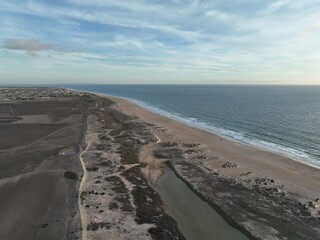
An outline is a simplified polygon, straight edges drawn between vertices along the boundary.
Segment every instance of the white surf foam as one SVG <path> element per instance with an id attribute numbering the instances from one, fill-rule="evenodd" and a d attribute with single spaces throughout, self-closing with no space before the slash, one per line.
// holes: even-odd
<path id="1" fill-rule="evenodd" d="M 320 162 L 315 159 L 311 156 L 302 150 L 292 148 L 278 144 L 254 138 L 248 137 L 244 132 L 240 132 L 217 127 L 193 117 L 186 117 L 180 114 L 164 110 L 156 106 L 144 102 L 139 100 L 123 97 L 121 97 L 142 107 L 154 113 L 159 114 L 186 124 L 190 126 L 198 128 L 212 133 L 228 139 L 234 141 L 250 146 L 271 152 L 291 158 L 295 160 L 315 167 L 320 168 Z"/>
<path id="2" fill-rule="evenodd" d="M 292 159 L 314 167 L 320 168 L 320 162 L 315 159 L 311 156 L 302 150 L 291 148 L 283 145 L 265 141 L 260 139 L 252 138 L 248 137 L 245 133 L 226 129 L 219 127 L 217 127 L 193 117 L 186 117 L 178 113 L 164 110 L 152 104 L 144 102 L 139 100 L 126 97 L 103 93 L 104 92 L 92 92 L 86 91 L 86 92 L 99 94 L 108 96 L 112 96 L 125 99 L 154 113 L 162 115 L 172 119 L 186 124 L 190 126 L 198 128 L 212 133 L 236 142 L 260 149 L 279 154 L 280 155 L 288 157 Z M 81 91 L 82 90 L 72 89 L 71 90 Z"/>

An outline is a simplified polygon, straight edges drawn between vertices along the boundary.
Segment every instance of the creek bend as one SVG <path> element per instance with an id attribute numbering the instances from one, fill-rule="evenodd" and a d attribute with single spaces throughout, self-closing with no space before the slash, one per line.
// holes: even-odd
<path id="1" fill-rule="evenodd" d="M 158 179 L 156 183 L 152 184 L 153 188 L 159 193 L 165 205 L 166 212 L 176 220 L 180 230 L 187 240 L 196 240 L 200 239 L 205 240 L 249 240 L 244 234 L 227 223 L 222 216 L 207 203 L 194 193 L 170 168 L 166 168 L 164 174 Z"/>

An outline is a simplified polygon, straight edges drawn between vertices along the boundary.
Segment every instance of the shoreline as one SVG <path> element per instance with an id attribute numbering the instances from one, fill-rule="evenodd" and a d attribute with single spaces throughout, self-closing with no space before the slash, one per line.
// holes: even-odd
<path id="1" fill-rule="evenodd" d="M 192 128 L 209 133 L 217 137 L 222 138 L 233 143 L 242 145 L 245 147 L 252 148 L 257 150 L 266 152 L 280 156 L 291 160 L 292 161 L 320 170 L 320 163 L 318 164 L 312 162 L 299 157 L 293 154 L 288 153 L 277 150 L 272 151 L 272 150 L 262 146 L 260 147 L 256 144 L 247 143 L 247 142 L 230 137 L 226 135 L 220 134 L 214 130 L 206 129 L 208 128 L 198 126 L 178 118 L 176 118 L 172 115 L 163 113 L 161 111 L 165 112 L 165 110 L 154 108 L 146 103 L 142 102 L 138 100 L 128 98 L 114 95 L 105 94 L 101 94 L 93 92 L 87 92 L 98 96 L 103 97 L 114 99 L 120 99 L 131 103 L 151 113 L 180 123 L 188 127 Z M 83 91 L 86 92 L 88 91 Z"/>
<path id="2" fill-rule="evenodd" d="M 303 214 L 314 216 L 314 225 L 318 227 L 317 218 L 320 212 L 320 206 L 317 200 L 320 195 L 320 173 L 318 169 L 308 165 L 280 155 L 234 142 L 206 131 L 185 124 L 161 115 L 152 112 L 125 99 L 111 96 L 98 95 L 116 102 L 114 108 L 153 127 L 152 132 L 163 142 L 173 146 L 163 146 L 159 143 L 144 147 L 140 155 L 140 161 L 148 166 L 144 171 L 145 175 L 151 177 L 152 182 L 161 176 L 161 168 L 167 160 L 174 166 L 177 174 L 191 189 L 213 206 L 219 206 L 223 216 L 228 216 L 235 224 L 231 224 L 252 239 L 258 239 L 268 236 L 278 239 L 288 236 L 287 231 L 294 231 L 297 227 L 300 237 L 305 237 L 307 232 L 312 231 L 310 227 L 305 225 Z M 279 224 L 280 219 L 293 225 L 287 230 Z M 241 216 L 234 215 L 236 211 L 242 212 Z M 259 199 L 263 199 L 264 204 L 262 207 Z M 293 215 L 287 213 L 297 212 Z"/>
<path id="3" fill-rule="evenodd" d="M 199 126 L 195 124 L 187 122 L 182 116 L 181 118 L 177 117 L 172 114 L 168 113 L 164 110 L 153 107 L 142 101 L 125 97 L 101 93 L 92 92 L 88 91 L 82 91 L 73 89 L 69 89 L 82 92 L 90 93 L 98 96 L 117 99 L 121 99 L 129 102 L 147 111 L 152 113 L 172 120 L 180 123 L 189 127 L 209 133 L 218 137 L 226 139 L 228 141 L 248 147 L 278 155 L 282 157 L 287 158 L 291 160 L 320 170 L 320 164 L 315 163 L 313 159 L 307 161 L 308 157 L 300 157 L 296 154 L 290 153 L 291 152 L 282 151 L 279 149 L 271 150 L 273 144 L 278 148 L 283 147 L 297 151 L 292 148 L 279 145 L 274 143 L 268 142 L 269 146 L 262 144 L 259 147 L 259 143 L 253 143 L 247 142 L 242 139 L 238 139 L 231 137 L 227 135 L 221 134 L 217 131 L 211 129 L 210 126 L 208 128 Z M 251 141 L 259 141 L 257 138 Z M 222 130 L 228 131 L 226 128 Z M 304 151 L 300 153 L 305 154 Z"/>
<path id="4" fill-rule="evenodd" d="M 150 120 L 150 115 L 154 115 L 152 120 L 157 119 L 161 119 L 160 121 L 168 122 L 172 122 L 176 126 L 180 126 L 185 129 L 189 129 L 200 134 L 206 135 L 206 137 L 212 138 L 226 144 L 230 145 L 230 149 L 233 146 L 241 148 L 241 150 L 248 150 L 270 156 L 272 158 L 277 159 L 280 161 L 272 164 L 283 164 L 277 167 L 285 167 L 282 165 L 294 166 L 298 172 L 302 168 L 308 171 L 317 171 L 320 169 L 303 161 L 298 161 L 289 157 L 281 155 L 277 153 L 262 149 L 257 148 L 254 146 L 244 144 L 241 142 L 235 141 L 230 139 L 208 131 L 187 124 L 157 113 L 151 111 L 125 98 L 110 95 L 102 94 L 95 94 L 99 96 L 107 98 L 114 100 L 118 105 L 121 105 L 119 109 L 120 110 L 129 115 L 135 115 L 139 118 L 143 120 Z M 137 116 L 141 111 L 145 115 L 149 115 L 142 119 L 141 116 Z M 127 106 L 129 106 L 128 108 L 134 108 L 137 112 L 130 110 L 128 111 Z M 320 171 L 317 177 L 320 182 Z"/>

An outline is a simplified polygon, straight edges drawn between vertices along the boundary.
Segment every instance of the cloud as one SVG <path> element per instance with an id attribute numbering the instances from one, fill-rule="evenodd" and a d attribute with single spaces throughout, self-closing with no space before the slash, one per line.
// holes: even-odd
<path id="1" fill-rule="evenodd" d="M 223 72 L 225 79 L 250 77 L 256 79 L 271 73 L 284 79 L 290 78 L 293 71 L 304 73 L 309 72 L 320 77 L 319 65 L 320 61 L 320 30 L 320 2 L 315 0 L 294 1 L 282 0 L 259 1 L 255 0 L 214 1 L 210 0 L 170 0 L 156 1 L 140 0 L 132 2 L 131 0 L 76 0 L 54 1 L 30 0 L 0 0 L 0 33 L 0 48 L 4 49 L 0 53 L 0 63 L 8 68 L 14 64 L 8 64 L 8 58 L 20 60 L 22 65 L 43 61 L 47 57 L 46 62 L 58 72 L 68 71 L 76 76 L 80 76 L 78 68 L 90 70 L 92 78 L 105 76 L 113 68 L 109 77 L 118 76 L 118 71 L 130 77 L 138 73 L 136 79 L 143 75 L 147 82 L 144 72 L 148 72 L 151 80 L 167 71 L 173 80 L 176 76 L 181 79 L 183 74 L 196 81 L 205 75 L 208 80 Z M 13 52 L 20 52 L 27 56 L 18 56 Z M 42 58 L 27 58 L 38 54 Z M 49 39 L 47 43 L 44 39 Z"/>
<path id="2" fill-rule="evenodd" d="M 44 43 L 37 40 L 31 39 L 6 39 L 3 44 L 2 48 L 10 50 L 15 50 L 24 51 L 29 54 L 32 55 L 36 54 L 38 52 L 50 50 L 58 50 L 58 47 L 55 45 Z"/>

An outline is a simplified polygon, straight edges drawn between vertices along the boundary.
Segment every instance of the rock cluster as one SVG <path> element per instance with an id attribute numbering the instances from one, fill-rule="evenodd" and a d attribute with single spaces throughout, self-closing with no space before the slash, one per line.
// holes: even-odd
<path id="1" fill-rule="evenodd" d="M 179 144 L 175 142 L 163 142 L 165 143 L 160 143 L 160 147 L 166 148 L 175 147 Z"/>
<path id="2" fill-rule="evenodd" d="M 198 147 L 201 145 L 198 143 L 183 143 L 183 147 L 187 148 L 191 148 Z"/>
<path id="3" fill-rule="evenodd" d="M 224 169 L 225 168 L 233 168 L 238 167 L 238 164 L 236 163 L 227 162 L 222 165 Z"/>

